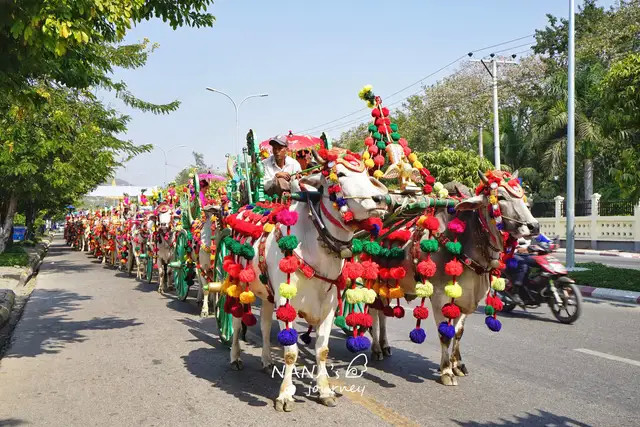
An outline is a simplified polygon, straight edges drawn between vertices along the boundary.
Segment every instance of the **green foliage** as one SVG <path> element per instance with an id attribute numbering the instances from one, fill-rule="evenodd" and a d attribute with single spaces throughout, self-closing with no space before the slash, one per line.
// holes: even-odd
<path id="1" fill-rule="evenodd" d="M 0 254 L 0 266 L 25 266 L 28 264 L 29 258 L 28 254 L 24 249 L 22 245 L 17 244 L 13 244 L 7 248 L 4 252 Z"/>
<path id="2" fill-rule="evenodd" d="M 481 158 L 473 152 L 466 151 L 445 149 L 426 153 L 417 153 L 419 159 L 437 180 L 443 183 L 454 181 L 461 183 L 471 188 L 475 188 L 479 181 L 478 170 L 485 171 L 493 169 L 493 166 L 487 159 Z"/>
<path id="3" fill-rule="evenodd" d="M 570 277 L 576 280 L 576 284 L 604 288 L 617 289 L 640 292 L 640 270 L 627 269 L 611 267 L 598 263 L 579 263 L 578 267 L 588 268 L 588 271 L 576 271 L 570 273 Z"/>

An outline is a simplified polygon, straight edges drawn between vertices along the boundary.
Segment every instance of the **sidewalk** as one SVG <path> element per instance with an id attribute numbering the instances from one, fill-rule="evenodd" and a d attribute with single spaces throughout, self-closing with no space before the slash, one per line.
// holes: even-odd
<path id="1" fill-rule="evenodd" d="M 640 259 L 640 253 L 635 253 L 618 251 L 614 250 L 608 250 L 604 251 L 587 249 L 576 249 L 574 254 L 586 255 L 603 256 L 607 256 L 629 258 Z M 559 253 L 566 253 L 566 248 L 560 248 L 556 250 Z"/>
<path id="2" fill-rule="evenodd" d="M 589 286 L 584 286 L 578 285 L 583 296 L 598 299 L 609 300 L 619 302 L 634 304 L 640 304 L 640 292 L 603 288 L 597 288 Z"/>

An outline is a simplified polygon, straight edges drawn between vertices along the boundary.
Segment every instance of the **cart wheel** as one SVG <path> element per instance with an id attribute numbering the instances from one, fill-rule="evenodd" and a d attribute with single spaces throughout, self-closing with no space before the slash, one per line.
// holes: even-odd
<path id="1" fill-rule="evenodd" d="M 153 274 L 153 254 L 149 252 L 147 253 L 146 262 L 146 276 L 147 283 L 151 283 L 152 282 Z"/>
<path id="2" fill-rule="evenodd" d="M 189 273 L 189 266 L 185 258 L 187 254 L 188 240 L 188 236 L 186 230 L 181 230 L 176 239 L 174 255 L 174 261 L 170 264 L 173 271 L 173 284 L 175 288 L 176 295 L 180 301 L 185 301 L 188 295 L 190 284 L 190 282 L 193 282 L 193 277 Z"/>
<path id="3" fill-rule="evenodd" d="M 215 308 L 215 315 L 220 335 L 220 339 L 225 345 L 230 346 L 233 338 L 233 319 L 231 314 L 225 312 L 224 307 L 227 297 L 225 293 L 221 293 L 217 299 L 217 302 Z M 218 243 L 215 255 L 213 274 L 214 281 L 225 281 L 227 274 L 223 268 L 223 260 L 228 252 L 223 240 L 225 236 L 229 234 L 226 230 L 222 230 L 221 236 L 216 239 Z"/>

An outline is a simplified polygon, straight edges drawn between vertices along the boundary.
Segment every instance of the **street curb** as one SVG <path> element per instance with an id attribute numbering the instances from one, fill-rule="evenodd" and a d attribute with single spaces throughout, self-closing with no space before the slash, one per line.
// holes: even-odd
<path id="1" fill-rule="evenodd" d="M 606 300 L 635 304 L 640 304 L 640 292 L 629 291 L 613 289 L 590 287 L 592 286 L 587 286 L 577 285 L 581 292 L 582 296 Z"/>
<path id="2" fill-rule="evenodd" d="M 26 271 L 22 272 L 19 282 L 19 286 L 24 286 L 39 270 L 42 264 L 43 260 L 47 253 L 52 240 L 44 240 L 37 246 L 35 255 L 30 259 L 29 266 Z"/>
<path id="3" fill-rule="evenodd" d="M 575 250 L 574 253 L 580 255 L 591 255 L 598 256 L 617 257 L 637 259 L 640 259 L 640 253 L 620 252 L 601 251 L 593 250 Z M 562 253 L 566 253 L 566 248 L 561 248 L 556 251 Z"/>
<path id="4" fill-rule="evenodd" d="M 15 294 L 12 290 L 4 289 L 0 291 L 0 327 L 1 329 L 8 320 L 9 320 L 13 306 L 15 302 Z"/>

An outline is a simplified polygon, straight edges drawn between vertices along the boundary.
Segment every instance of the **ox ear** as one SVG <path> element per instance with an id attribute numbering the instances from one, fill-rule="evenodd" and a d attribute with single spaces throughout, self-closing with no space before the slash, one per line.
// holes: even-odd
<path id="1" fill-rule="evenodd" d="M 475 210 L 485 205 L 487 201 L 483 195 L 479 195 L 465 199 L 458 203 L 454 208 L 458 211 L 464 211 Z"/>
<path id="2" fill-rule="evenodd" d="M 303 191 L 308 191 L 313 190 L 317 191 L 322 185 L 322 176 L 319 172 L 315 174 L 309 175 L 302 178 L 299 182 L 300 189 Z"/>
<path id="3" fill-rule="evenodd" d="M 373 177 L 369 177 L 370 181 L 374 186 L 377 189 L 383 193 L 381 194 L 388 194 L 388 190 L 386 186 L 383 184 L 377 179 Z"/>

